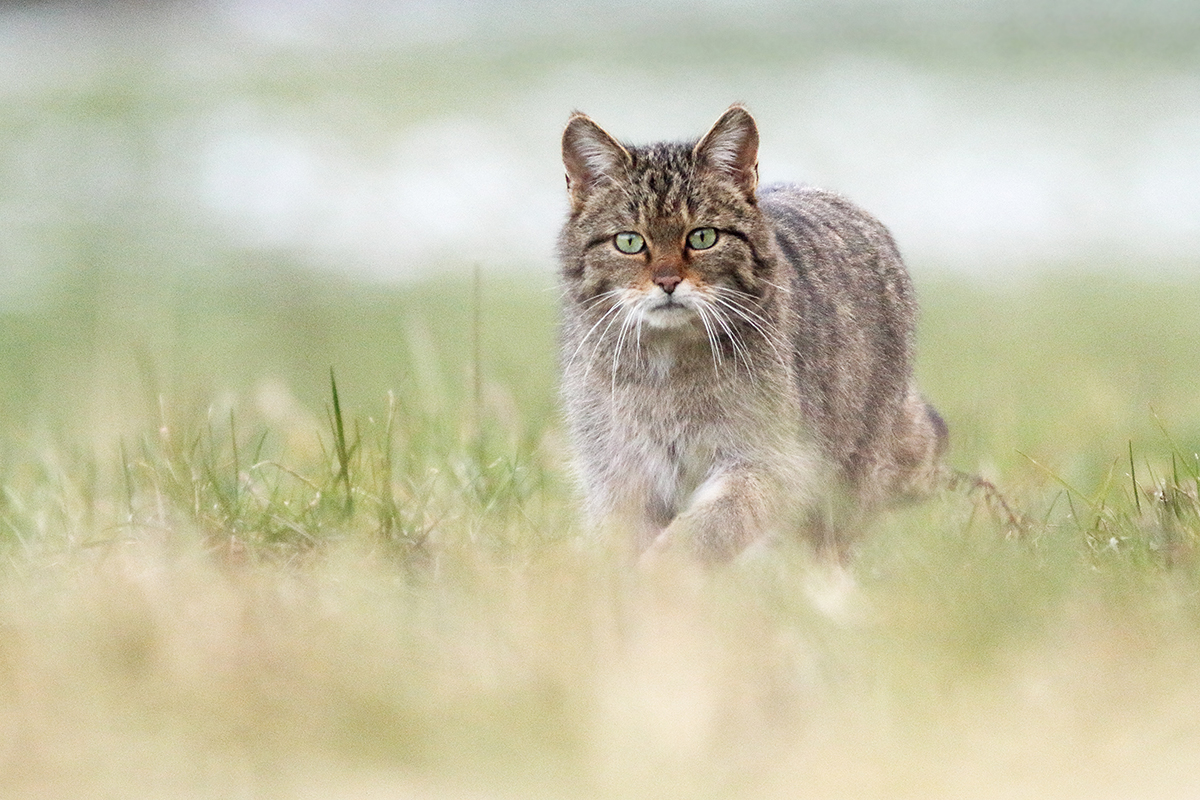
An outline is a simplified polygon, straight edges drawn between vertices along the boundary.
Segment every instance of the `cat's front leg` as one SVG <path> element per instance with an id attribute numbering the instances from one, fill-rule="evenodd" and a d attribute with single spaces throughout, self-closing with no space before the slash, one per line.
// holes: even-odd
<path id="1" fill-rule="evenodd" d="M 632 543 L 632 554 L 640 555 L 652 550 L 665 532 L 663 526 L 655 523 L 648 514 L 644 513 L 640 509 L 631 505 L 619 510 L 612 510 L 601 517 L 598 528 L 607 534 L 610 540 Z"/>
<path id="2" fill-rule="evenodd" d="M 647 483 L 634 478 L 619 482 L 611 480 L 596 484 L 589 498 L 588 514 L 595 530 L 610 541 L 625 543 L 632 547 L 632 552 L 639 555 L 649 550 L 659 538 L 669 522 L 669 515 L 658 496 Z"/>
<path id="3" fill-rule="evenodd" d="M 749 468 L 737 467 L 716 472 L 704 481 L 694 492 L 686 508 L 667 526 L 649 548 L 652 553 L 685 545 L 705 561 L 721 561 L 730 559 L 767 534 L 769 522 L 777 508 L 779 482 L 771 476 Z"/>

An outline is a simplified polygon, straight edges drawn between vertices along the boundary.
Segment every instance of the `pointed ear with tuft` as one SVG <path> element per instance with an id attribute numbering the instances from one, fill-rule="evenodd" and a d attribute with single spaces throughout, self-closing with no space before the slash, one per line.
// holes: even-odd
<path id="1" fill-rule="evenodd" d="M 750 201 L 754 202 L 758 179 L 757 162 L 759 139 L 756 123 L 749 112 L 742 105 L 733 105 L 721 116 L 708 132 L 696 145 L 693 151 L 697 163 L 730 178 Z"/>
<path id="2" fill-rule="evenodd" d="M 562 149 L 568 189 L 573 207 L 578 208 L 588 193 L 601 180 L 613 178 L 624 172 L 630 161 L 630 155 L 624 147 L 586 115 L 576 112 L 569 120 L 562 137 Z"/>

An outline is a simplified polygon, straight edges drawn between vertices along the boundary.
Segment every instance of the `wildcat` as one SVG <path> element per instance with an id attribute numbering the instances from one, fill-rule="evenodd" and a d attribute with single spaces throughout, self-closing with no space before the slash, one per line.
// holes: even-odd
<path id="1" fill-rule="evenodd" d="M 698 142 L 623 145 L 581 112 L 570 117 L 561 141 L 571 209 L 559 240 L 563 302 L 561 324 L 562 394 L 589 517 L 596 526 L 628 531 L 638 553 L 684 544 L 707 560 L 728 559 L 754 542 L 791 530 L 803 530 L 817 547 L 843 559 L 868 514 L 892 500 L 927 494 L 945 478 L 940 462 L 948 438 L 945 423 L 918 393 L 911 376 L 915 307 L 909 278 L 889 232 L 878 221 L 836 194 L 801 185 L 757 186 L 758 126 L 745 107 L 733 105 Z"/>

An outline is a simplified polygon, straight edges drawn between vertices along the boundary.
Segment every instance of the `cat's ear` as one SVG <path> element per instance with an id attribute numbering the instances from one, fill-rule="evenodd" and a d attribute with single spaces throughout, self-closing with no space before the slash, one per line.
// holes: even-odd
<path id="1" fill-rule="evenodd" d="M 732 179 L 752 203 L 758 180 L 758 152 L 759 138 L 756 124 L 749 112 L 742 105 L 733 105 L 721 116 L 708 132 L 695 146 L 693 153 L 698 163 Z"/>
<path id="2" fill-rule="evenodd" d="M 630 155 L 624 147 L 586 115 L 577 112 L 571 116 L 563 133 L 562 150 L 568 188 L 573 206 L 577 207 L 589 191 L 601 180 L 615 177 L 624 171 L 630 161 Z"/>

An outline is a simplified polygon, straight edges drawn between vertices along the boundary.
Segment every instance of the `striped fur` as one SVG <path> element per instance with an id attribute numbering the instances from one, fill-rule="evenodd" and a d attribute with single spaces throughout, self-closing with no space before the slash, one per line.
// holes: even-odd
<path id="1" fill-rule="evenodd" d="M 819 546 L 844 556 L 866 514 L 897 498 L 924 495 L 939 481 L 946 426 L 914 389 L 911 367 L 915 307 L 910 282 L 892 238 L 880 223 L 836 194 L 797 185 L 757 188 L 757 127 L 746 109 L 734 105 L 699 142 L 623 146 L 582 113 L 571 117 L 562 146 L 572 210 L 559 239 L 563 306 L 561 330 L 562 390 L 589 516 L 598 527 L 628 531 L 639 553 L 685 544 L 709 559 L 729 558 L 756 540 L 801 529 Z M 622 252 L 615 244 L 620 233 L 637 234 L 627 242 L 645 242 L 641 252 Z M 703 246 L 706 227 L 715 230 L 715 245 Z"/>

